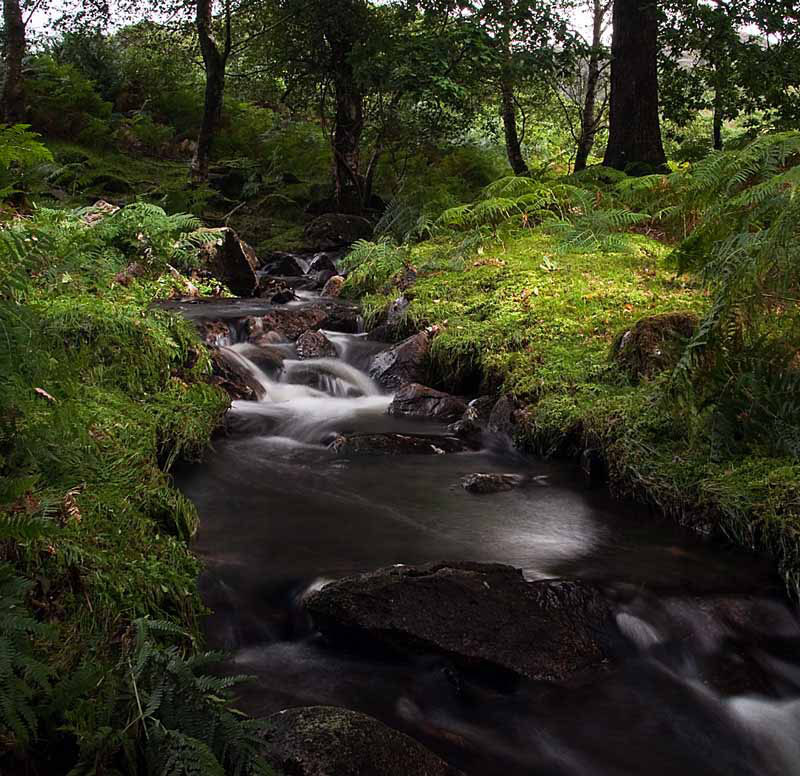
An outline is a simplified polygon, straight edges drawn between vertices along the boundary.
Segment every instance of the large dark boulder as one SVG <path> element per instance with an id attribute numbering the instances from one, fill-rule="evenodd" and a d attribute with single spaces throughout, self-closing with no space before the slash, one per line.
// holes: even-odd
<path id="1" fill-rule="evenodd" d="M 453 436 L 445 436 L 414 434 L 387 433 L 365 433 L 340 435 L 331 443 L 331 449 L 339 455 L 407 455 L 411 454 L 426 455 L 464 452 L 473 448 L 465 441 Z"/>
<path id="2" fill-rule="evenodd" d="M 637 381 L 643 378 L 650 378 L 660 372 L 675 366 L 686 343 L 694 334 L 697 324 L 697 317 L 691 312 L 674 312 L 647 317 L 640 320 L 631 328 L 620 333 L 614 340 L 611 350 L 611 358 L 632 380 Z"/>
<path id="3" fill-rule="evenodd" d="M 370 376 L 383 387 L 389 390 L 394 390 L 411 383 L 424 383 L 427 376 L 427 363 L 430 346 L 430 336 L 427 332 L 423 331 L 386 350 L 379 353 L 374 357 L 369 369 Z"/>
<path id="4" fill-rule="evenodd" d="M 258 287 L 256 272 L 258 261 L 255 253 L 251 247 L 241 240 L 233 230 L 227 227 L 212 230 L 215 239 L 200 248 L 200 259 L 204 269 L 208 271 L 227 286 L 233 294 L 242 297 L 253 297 Z"/>
<path id="5" fill-rule="evenodd" d="M 338 707 L 317 706 L 285 710 L 269 717 L 264 737 L 264 758 L 276 769 L 290 776 L 458 776 L 461 772 L 451 767 L 415 740 L 366 715 Z"/>
<path id="6" fill-rule="evenodd" d="M 411 383 L 398 390 L 388 410 L 390 415 L 418 418 L 427 418 L 445 422 L 451 422 L 462 416 L 466 408 L 466 404 L 462 399 L 417 383 Z"/>
<path id="7" fill-rule="evenodd" d="M 617 633 L 610 604 L 597 587 L 581 581 L 553 580 L 527 582 L 520 571 L 505 565 L 462 562 L 431 564 L 419 567 L 398 566 L 339 580 L 309 595 L 304 603 L 317 628 L 330 640 L 351 645 L 369 643 L 400 653 L 442 654 L 461 667 L 538 680 L 561 681 L 587 669 L 599 666 L 611 656 Z"/>
<path id="8" fill-rule="evenodd" d="M 372 236 L 373 230 L 372 224 L 365 218 L 358 216 L 335 213 L 329 213 L 319 216 L 309 223 L 305 230 L 305 237 L 314 249 L 320 251 L 334 250 L 348 246 L 362 239 L 368 239 Z"/>

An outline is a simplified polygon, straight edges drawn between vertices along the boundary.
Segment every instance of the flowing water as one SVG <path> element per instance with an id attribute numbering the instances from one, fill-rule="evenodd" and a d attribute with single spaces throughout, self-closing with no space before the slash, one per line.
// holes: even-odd
<path id="1" fill-rule="evenodd" d="M 339 358 L 297 361 L 292 345 L 280 345 L 287 360 L 279 374 L 262 372 L 237 340 L 235 319 L 265 310 L 261 301 L 235 300 L 212 312 L 232 320 L 227 357 L 248 371 L 262 389 L 260 401 L 235 401 L 229 413 L 230 434 L 218 439 L 204 463 L 181 472 L 178 482 L 199 509 L 202 524 L 195 547 L 208 566 L 200 585 L 213 614 L 208 621 L 209 641 L 231 653 L 229 669 L 257 677 L 243 692 L 242 707 L 261 716 L 292 706 L 333 704 L 366 712 L 410 734 L 473 776 L 500 773 L 572 775 L 800 774 L 800 632 L 795 612 L 781 597 L 770 569 L 750 557 L 704 541 L 645 509 L 612 501 L 605 493 L 585 487 L 573 465 L 548 463 L 519 455 L 500 439 L 488 439 L 483 451 L 457 454 L 341 457 L 327 447 L 338 433 L 400 431 L 442 435 L 446 429 L 432 422 L 400 420 L 385 413 L 392 397 L 380 391 L 364 371 L 370 359 L 383 346 L 358 335 L 328 333 Z M 503 688 L 474 677 L 458 677 L 444 659 L 432 656 L 407 659 L 331 648 L 313 631 L 300 606 L 303 593 L 332 579 L 395 564 L 416 564 L 442 560 L 496 561 L 522 568 L 528 578 L 579 577 L 603 584 L 615 602 L 617 623 L 630 647 L 616 666 L 562 685 L 533 682 Z M 526 486 L 486 497 L 470 495 L 459 486 L 460 478 L 475 471 L 524 474 Z"/>

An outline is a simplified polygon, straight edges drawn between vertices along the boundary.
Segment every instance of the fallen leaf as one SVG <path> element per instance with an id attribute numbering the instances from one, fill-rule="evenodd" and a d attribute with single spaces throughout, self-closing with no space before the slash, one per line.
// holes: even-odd
<path id="1" fill-rule="evenodd" d="M 37 387 L 38 388 L 34 388 L 35 393 L 43 397 L 51 402 L 56 402 L 57 400 L 45 390 Z"/>

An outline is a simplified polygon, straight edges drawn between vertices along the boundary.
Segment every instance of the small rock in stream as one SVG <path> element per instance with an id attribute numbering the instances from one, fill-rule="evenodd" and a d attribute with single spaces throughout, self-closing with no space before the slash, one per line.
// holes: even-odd
<path id="1" fill-rule="evenodd" d="M 264 757 L 273 767 L 292 776 L 463 776 L 460 771 L 454 769 L 417 741 L 371 717 L 347 709 L 329 706 L 297 707 L 270 716 L 264 736 Z"/>
<path id="2" fill-rule="evenodd" d="M 437 455 L 463 452 L 473 449 L 464 441 L 455 437 L 430 435 L 389 433 L 339 435 L 331 445 L 331 449 L 339 455 L 366 455 L 373 454 L 396 455 L 406 454 Z"/>
<path id="3" fill-rule="evenodd" d="M 413 383 L 402 387 L 396 394 L 387 412 L 391 415 L 418 418 L 427 418 L 447 422 L 453 421 L 463 415 L 466 405 L 462 399 L 417 383 Z"/>
<path id="4" fill-rule="evenodd" d="M 430 336 L 427 332 L 422 331 L 391 348 L 376 354 L 370 366 L 369 373 L 371 377 L 383 387 L 389 390 L 395 390 L 409 383 L 424 383 L 427 375 L 427 359 L 430 347 Z"/>
<path id="5" fill-rule="evenodd" d="M 511 490 L 524 484 L 526 478 L 521 475 L 489 473 L 476 473 L 463 477 L 461 481 L 462 487 L 468 492 L 473 494 L 482 495 L 491 494 Z"/>
<path id="6" fill-rule="evenodd" d="M 334 346 L 327 337 L 319 331 L 306 331 L 296 340 L 296 348 L 298 357 L 302 360 L 337 357 L 336 351 Z"/>
<path id="7" fill-rule="evenodd" d="M 302 276 L 307 273 L 309 266 L 305 260 L 291 253 L 277 252 L 267 256 L 264 265 L 271 275 L 286 276 L 293 277 Z"/>
<path id="8" fill-rule="evenodd" d="M 321 292 L 321 296 L 326 297 L 331 297 L 335 298 L 339 297 L 345 282 L 345 278 L 340 275 L 333 275 L 325 284 Z"/>

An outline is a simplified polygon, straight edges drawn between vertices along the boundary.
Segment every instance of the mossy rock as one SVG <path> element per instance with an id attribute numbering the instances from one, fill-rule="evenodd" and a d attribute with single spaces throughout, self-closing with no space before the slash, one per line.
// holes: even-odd
<path id="1" fill-rule="evenodd" d="M 461 772 L 450 766 L 415 740 L 365 715 L 341 708 L 319 706 L 292 709 L 278 713 L 269 718 L 269 726 L 265 736 L 265 753 L 267 761 L 277 766 L 283 773 L 304 776 L 459 776 Z"/>
<path id="2" fill-rule="evenodd" d="M 631 328 L 619 333 L 612 344 L 611 359 L 634 381 L 651 378 L 660 372 L 674 367 L 686 342 L 694 335 L 698 321 L 697 316 L 688 312 L 672 312 L 647 317 L 640 320 Z"/>

